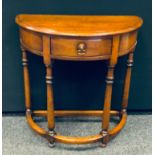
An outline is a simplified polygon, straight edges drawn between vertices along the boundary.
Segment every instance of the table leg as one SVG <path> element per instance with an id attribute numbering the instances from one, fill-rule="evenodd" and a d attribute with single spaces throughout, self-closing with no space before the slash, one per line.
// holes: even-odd
<path id="1" fill-rule="evenodd" d="M 22 47 L 21 46 L 22 54 L 22 61 L 23 69 L 24 81 L 24 85 L 25 99 L 26 112 L 31 112 L 31 103 L 30 88 L 30 83 L 29 76 L 28 63 L 27 54 L 24 48 Z"/>
<path id="2" fill-rule="evenodd" d="M 51 137 L 50 139 L 49 146 L 52 147 L 54 146 L 54 138 L 51 138 L 53 137 L 55 133 L 54 129 L 55 125 L 54 116 L 54 107 L 53 94 L 52 79 L 52 70 L 51 66 L 46 66 L 46 77 L 47 93 L 47 112 L 48 110 L 47 116 L 48 126 L 49 132 L 49 136 Z"/>
<path id="3" fill-rule="evenodd" d="M 119 48 L 120 42 L 120 36 L 118 35 L 114 36 L 113 35 L 112 44 L 112 52 L 111 57 L 109 61 L 108 70 L 106 80 L 106 86 L 104 102 L 104 112 L 102 120 L 102 129 L 101 133 L 103 137 L 102 142 L 102 147 L 105 147 L 107 143 L 109 140 L 108 130 L 109 126 L 110 116 L 111 103 L 112 93 L 112 86 L 114 78 L 114 68 L 117 63 L 118 57 Z"/>
<path id="4" fill-rule="evenodd" d="M 51 39 L 49 35 L 43 35 L 43 60 L 46 67 L 46 78 L 47 94 L 47 113 L 48 129 L 49 130 L 48 133 L 49 146 L 52 147 L 53 147 L 55 143 L 54 135 L 56 134 L 54 130 L 55 125 L 54 116 L 54 106 L 53 95 L 52 78 L 53 78 L 52 76 L 51 53 L 51 45 L 50 41 Z"/>
<path id="5" fill-rule="evenodd" d="M 114 71 L 114 66 L 109 65 L 108 67 L 108 71 L 106 79 L 106 88 L 105 92 L 104 107 L 104 112 L 102 122 L 102 129 L 101 133 L 103 137 L 102 142 L 102 147 L 105 147 L 107 142 L 108 142 L 109 137 L 108 135 L 108 131 L 107 131 L 109 126 L 110 116 L 111 103 L 112 91 L 112 87 L 114 76 L 113 77 Z"/>
<path id="6" fill-rule="evenodd" d="M 131 76 L 131 72 L 133 64 L 133 55 L 134 55 L 132 51 L 131 54 L 130 52 L 128 57 L 127 64 L 127 69 L 125 78 L 124 87 L 123 93 L 122 106 L 122 112 L 126 112 L 126 111 L 128 104 L 129 91 L 130 87 Z"/>

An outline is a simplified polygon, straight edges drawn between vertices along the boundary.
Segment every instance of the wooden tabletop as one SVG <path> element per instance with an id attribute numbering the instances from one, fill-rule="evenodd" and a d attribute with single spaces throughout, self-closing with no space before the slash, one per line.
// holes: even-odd
<path id="1" fill-rule="evenodd" d="M 16 16 L 16 23 L 21 27 L 34 31 L 47 34 L 54 35 L 76 36 L 102 36 L 120 34 L 136 30 L 141 26 L 143 22 L 141 18 L 137 16 L 98 16 L 90 15 L 92 16 L 87 16 L 79 15 L 81 16 L 73 15 L 31 15 L 21 14 Z"/>

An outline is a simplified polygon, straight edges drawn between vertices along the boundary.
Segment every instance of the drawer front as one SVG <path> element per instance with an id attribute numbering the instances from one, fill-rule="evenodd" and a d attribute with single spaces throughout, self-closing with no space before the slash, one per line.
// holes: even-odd
<path id="1" fill-rule="evenodd" d="M 97 56 L 110 55 L 111 51 L 111 39 L 82 39 L 68 38 L 64 38 L 54 37 L 56 38 L 51 38 L 51 52 L 53 57 L 57 57 L 61 56 L 66 57 L 92 57 Z"/>

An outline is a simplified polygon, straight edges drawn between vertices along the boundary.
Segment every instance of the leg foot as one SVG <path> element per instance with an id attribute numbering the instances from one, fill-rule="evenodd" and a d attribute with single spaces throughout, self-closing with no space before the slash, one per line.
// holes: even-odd
<path id="1" fill-rule="evenodd" d="M 55 142 L 53 141 L 54 142 L 50 142 L 49 141 L 48 146 L 51 148 L 55 147 Z"/>
<path id="2" fill-rule="evenodd" d="M 107 145 L 107 144 L 102 142 L 100 145 L 101 148 L 105 148 Z"/>
<path id="3" fill-rule="evenodd" d="M 106 130 L 102 130 L 101 133 L 102 137 L 103 136 L 101 144 L 101 147 L 104 148 L 106 147 L 109 140 L 108 132 Z"/>
<path id="4" fill-rule="evenodd" d="M 48 146 L 51 148 L 55 147 L 55 142 L 54 135 L 56 134 L 54 130 L 49 130 L 48 134 L 49 136 L 49 140 L 48 138 L 49 141 Z"/>

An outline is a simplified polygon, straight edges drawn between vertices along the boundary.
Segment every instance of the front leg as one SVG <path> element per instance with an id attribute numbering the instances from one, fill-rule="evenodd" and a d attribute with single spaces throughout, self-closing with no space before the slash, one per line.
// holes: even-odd
<path id="1" fill-rule="evenodd" d="M 53 77 L 52 72 L 51 58 L 50 51 L 50 36 L 46 35 L 44 35 L 43 38 L 43 56 L 44 62 L 46 69 L 46 79 L 47 95 L 47 113 L 48 129 L 49 130 L 48 133 L 49 146 L 52 147 L 53 147 L 55 143 L 54 136 L 56 134 L 54 130 L 55 126 L 54 108 L 53 92 L 52 81 Z"/>

